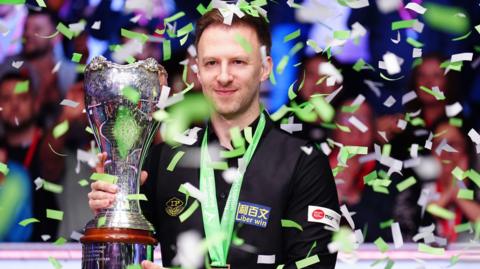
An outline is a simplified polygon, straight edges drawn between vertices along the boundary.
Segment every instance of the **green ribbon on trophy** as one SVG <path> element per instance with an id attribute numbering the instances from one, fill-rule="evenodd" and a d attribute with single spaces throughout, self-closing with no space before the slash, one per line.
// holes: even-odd
<path id="1" fill-rule="evenodd" d="M 208 248 L 212 266 L 225 267 L 231 242 L 239 196 L 243 180 L 244 173 L 241 174 L 238 179 L 234 181 L 231 187 L 220 223 L 216 195 L 214 168 L 209 167 L 210 159 L 207 142 L 208 127 L 205 132 L 201 146 L 200 181 L 200 190 L 206 194 L 206 199 L 201 206 L 205 234 L 207 239 L 216 237 L 219 230 L 224 235 L 221 240 L 220 244 L 211 244 Z M 247 167 L 254 153 L 262 135 L 266 122 L 264 114 L 261 113 L 258 125 L 256 129 L 251 143 L 246 150 L 243 156 L 245 167 Z"/>

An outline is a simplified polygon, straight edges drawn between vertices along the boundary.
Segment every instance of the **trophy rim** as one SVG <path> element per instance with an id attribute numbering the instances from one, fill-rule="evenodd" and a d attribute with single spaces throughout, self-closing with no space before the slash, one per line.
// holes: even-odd
<path id="1" fill-rule="evenodd" d="M 87 65 L 85 68 L 85 72 L 89 72 L 103 70 L 106 66 L 107 68 L 128 69 L 133 68 L 142 67 L 151 72 L 157 72 L 161 74 L 167 75 L 166 69 L 155 59 L 152 57 L 143 60 L 139 60 L 132 63 L 121 64 L 110 61 L 103 56 L 99 55 L 93 58 Z"/>

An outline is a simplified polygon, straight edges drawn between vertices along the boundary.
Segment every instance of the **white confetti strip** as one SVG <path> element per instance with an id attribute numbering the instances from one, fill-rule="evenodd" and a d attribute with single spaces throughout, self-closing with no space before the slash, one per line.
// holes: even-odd
<path id="1" fill-rule="evenodd" d="M 358 37 L 361 37 L 366 35 L 367 34 L 367 30 L 357 21 L 351 25 L 351 38 L 354 39 Z"/>
<path id="2" fill-rule="evenodd" d="M 42 188 L 44 181 L 45 180 L 39 177 L 37 177 L 34 181 L 34 183 L 36 187 L 35 191 L 36 190 L 38 190 Z"/>
<path id="3" fill-rule="evenodd" d="M 183 232 L 177 236 L 177 251 L 176 255 L 173 260 L 174 264 L 179 264 L 183 268 L 199 268 L 203 265 L 204 261 L 204 253 L 206 248 L 201 246 L 204 243 L 200 234 L 193 230 Z M 216 242 L 211 242 L 208 244 L 212 244 Z"/>
<path id="4" fill-rule="evenodd" d="M 396 100 L 393 96 L 389 96 L 385 101 L 383 104 L 383 105 L 387 107 L 391 107 L 395 104 Z"/>
<path id="5" fill-rule="evenodd" d="M 53 74 L 57 72 L 58 72 L 58 69 L 59 71 L 61 65 L 61 61 L 58 61 L 55 65 L 51 72 Z"/>
<path id="6" fill-rule="evenodd" d="M 455 103 L 451 105 L 447 105 L 445 108 L 447 117 L 453 117 L 459 114 L 463 109 L 462 105 L 458 102 Z"/>
<path id="7" fill-rule="evenodd" d="M 450 62 L 454 63 L 455 62 L 468 61 L 472 61 L 473 57 L 473 53 L 459 53 L 451 56 L 451 58 Z"/>
<path id="8" fill-rule="evenodd" d="M 424 23 L 423 23 L 419 21 L 417 19 L 413 25 L 412 29 L 418 33 L 422 33 L 424 28 Z"/>
<path id="9" fill-rule="evenodd" d="M 80 241 L 80 239 L 83 235 L 83 234 L 76 231 L 72 231 L 71 236 L 70 234 L 70 238 L 76 241 Z"/>
<path id="10" fill-rule="evenodd" d="M 357 0 L 355 1 L 345 1 L 345 4 L 351 8 L 356 9 L 357 9 L 369 6 L 369 1 L 367 0 Z"/>
<path id="11" fill-rule="evenodd" d="M 422 56 L 422 49 L 420 48 L 413 48 L 412 54 L 412 58 L 418 58 Z"/>
<path id="12" fill-rule="evenodd" d="M 98 30 L 100 30 L 101 26 L 101 21 L 95 21 L 91 27 L 91 29 Z"/>
<path id="13" fill-rule="evenodd" d="M 400 31 L 397 31 L 397 35 L 396 39 L 391 38 L 390 40 L 395 44 L 399 44 L 401 40 L 401 36 Z"/>
<path id="14" fill-rule="evenodd" d="M 42 240 L 44 241 L 48 241 L 51 237 L 51 236 L 47 234 L 42 234 L 44 235 L 41 235 Z"/>
<path id="15" fill-rule="evenodd" d="M 480 144 L 480 136 L 477 132 L 477 131 L 472 128 L 468 133 L 468 135 L 475 144 L 478 145 Z"/>
<path id="16" fill-rule="evenodd" d="M 413 2 L 409 2 L 405 7 L 405 9 L 409 9 L 419 14 L 423 14 L 425 13 L 427 9 L 417 3 Z"/>
<path id="17" fill-rule="evenodd" d="M 352 218 L 352 216 L 348 209 L 346 205 L 342 205 L 340 208 L 342 215 L 347 221 L 353 231 L 355 228 L 355 224 Z"/>
<path id="18" fill-rule="evenodd" d="M 417 144 L 412 144 L 410 148 L 410 155 L 412 158 L 416 158 L 418 157 L 418 153 L 419 145 Z"/>
<path id="19" fill-rule="evenodd" d="M 15 68 L 18 69 L 23 65 L 24 61 L 13 61 L 11 65 Z"/>
<path id="20" fill-rule="evenodd" d="M 391 229 L 393 238 L 394 246 L 397 249 L 401 248 L 403 245 L 403 239 L 399 224 L 398 222 L 394 222 L 393 224 L 392 222 Z"/>
<path id="21" fill-rule="evenodd" d="M 304 152 L 306 153 L 304 154 L 310 155 L 312 153 L 313 149 L 313 147 L 311 146 L 309 147 L 305 146 L 301 146 L 301 150 Z"/>
<path id="22" fill-rule="evenodd" d="M 325 97 L 325 101 L 329 103 L 334 99 L 343 88 L 343 85 L 341 86 L 330 94 L 329 95 Z"/>
<path id="23" fill-rule="evenodd" d="M 199 189 L 188 182 L 187 182 L 183 184 L 184 187 L 187 191 L 191 197 L 195 198 L 202 203 L 204 202 L 206 198 L 206 194 L 200 191 Z"/>
<path id="24" fill-rule="evenodd" d="M 382 96 L 381 95 L 380 89 L 377 87 L 382 87 L 383 85 L 383 83 L 368 80 L 364 80 L 364 83 L 368 86 L 370 90 L 374 92 L 374 94 L 378 97 Z"/>
<path id="25" fill-rule="evenodd" d="M 416 95 L 415 91 L 411 91 L 407 93 L 402 96 L 402 105 L 403 105 L 417 98 L 417 93 Z"/>
<path id="26" fill-rule="evenodd" d="M 401 70 L 399 62 L 396 55 L 392 53 L 388 52 L 382 56 L 385 64 L 385 67 L 389 75 L 392 75 L 400 73 Z"/>
<path id="27" fill-rule="evenodd" d="M 189 55 L 193 58 L 195 58 L 197 56 L 197 52 L 195 47 L 194 45 L 190 45 L 187 50 Z"/>
<path id="28" fill-rule="evenodd" d="M 329 147 L 327 142 L 322 142 L 324 143 L 321 143 L 320 147 L 323 153 L 327 156 L 329 156 L 332 151 L 330 147 Z"/>
<path id="29" fill-rule="evenodd" d="M 407 126 L 407 122 L 405 120 L 399 119 L 397 123 L 397 127 L 403 130 L 405 130 L 406 126 Z"/>
<path id="30" fill-rule="evenodd" d="M 319 67 L 318 71 L 320 75 L 326 75 L 330 77 L 333 77 L 337 83 L 338 82 L 340 85 L 343 81 L 343 77 L 336 67 L 332 64 L 328 62 L 323 62 L 319 65 L 318 69 Z"/>
<path id="31" fill-rule="evenodd" d="M 241 175 L 237 168 L 233 167 L 229 167 L 228 169 L 222 172 L 222 176 L 227 183 L 232 184 L 238 179 Z"/>
<path id="32" fill-rule="evenodd" d="M 79 104 L 80 103 L 67 99 L 63 99 L 61 103 L 59 104 L 61 105 L 70 107 L 74 108 L 78 106 Z"/>
<path id="33" fill-rule="evenodd" d="M 353 107 L 357 106 L 361 106 L 364 102 L 366 99 L 364 95 L 360 94 L 354 99 L 354 100 L 351 105 Z"/>
<path id="34" fill-rule="evenodd" d="M 363 133 L 365 133 L 368 129 L 368 127 L 357 118 L 355 116 L 351 116 L 348 120 L 351 124 Z"/>

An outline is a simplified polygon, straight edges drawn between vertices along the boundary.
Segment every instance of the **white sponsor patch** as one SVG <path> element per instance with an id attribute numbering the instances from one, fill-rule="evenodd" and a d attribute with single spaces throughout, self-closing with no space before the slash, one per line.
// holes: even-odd
<path id="1" fill-rule="evenodd" d="M 275 255 L 258 255 L 257 260 L 257 264 L 275 264 Z"/>
<path id="2" fill-rule="evenodd" d="M 339 225 L 341 216 L 336 212 L 328 208 L 316 206 L 313 206 L 309 205 L 308 208 L 308 221 L 310 222 L 314 222 L 326 224 L 336 229 L 339 229 Z"/>

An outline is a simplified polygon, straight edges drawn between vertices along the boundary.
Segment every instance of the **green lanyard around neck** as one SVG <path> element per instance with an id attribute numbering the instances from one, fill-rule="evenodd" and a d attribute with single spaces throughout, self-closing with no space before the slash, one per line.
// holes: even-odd
<path id="1" fill-rule="evenodd" d="M 220 223 L 216 196 L 215 179 L 214 170 L 208 165 L 211 161 L 208 151 L 207 139 L 208 128 L 206 128 L 201 147 L 200 180 L 200 190 L 206 194 L 206 199 L 201 206 L 205 235 L 207 240 L 217 238 L 220 232 L 222 240 L 219 244 L 209 244 L 208 251 L 212 262 L 211 266 L 225 266 L 231 241 L 235 219 L 235 215 L 244 174 L 243 173 L 233 182 L 226 202 L 221 221 Z M 246 150 L 243 156 L 245 167 L 247 167 L 257 147 L 265 127 L 266 120 L 264 114 L 260 113 L 260 118 L 251 143 Z"/>

